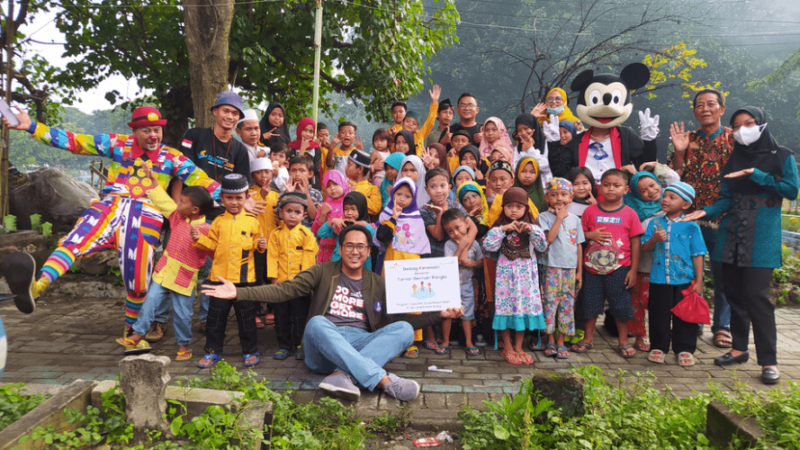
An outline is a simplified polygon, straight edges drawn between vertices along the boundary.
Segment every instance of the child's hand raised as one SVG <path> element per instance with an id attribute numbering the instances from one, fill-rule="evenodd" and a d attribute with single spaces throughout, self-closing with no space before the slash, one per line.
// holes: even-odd
<path id="1" fill-rule="evenodd" d="M 329 219 L 328 223 L 334 229 L 334 233 L 338 235 L 340 231 L 344 228 L 344 219 L 342 218 L 336 218 L 332 219 Z"/>
<path id="2" fill-rule="evenodd" d="M 357 136 L 354 144 L 355 148 L 362 151 L 364 150 L 363 141 L 361 137 L 359 136 Z"/>
<path id="3" fill-rule="evenodd" d="M 201 234 L 198 228 L 193 225 L 190 225 L 190 236 L 194 242 L 200 239 Z"/>
<path id="4" fill-rule="evenodd" d="M 535 142 L 533 136 L 534 130 L 527 130 L 518 132 L 518 136 L 521 142 L 521 148 L 523 151 L 529 149 L 533 147 Z"/>
<path id="5" fill-rule="evenodd" d="M 667 232 L 658 225 L 655 226 L 656 230 L 652 237 L 650 238 L 653 239 L 655 243 L 656 242 L 663 242 L 667 240 Z"/>
<path id="6" fill-rule="evenodd" d="M 484 178 L 484 177 L 483 173 L 479 170 L 475 170 L 474 172 L 475 174 L 476 180 L 483 180 Z"/>
<path id="7" fill-rule="evenodd" d="M 341 139 L 338 133 L 334 135 L 331 141 L 331 145 L 334 147 L 336 147 L 341 143 Z"/>
<path id="8" fill-rule="evenodd" d="M 479 145 L 482 141 L 483 139 L 484 127 L 483 124 L 480 128 L 480 131 L 473 136 L 473 141 L 474 139 L 475 143 Z"/>
<path id="9" fill-rule="evenodd" d="M 449 127 L 447 129 L 440 139 L 439 143 L 446 146 L 447 145 L 451 143 L 452 133 Z"/>
<path id="10" fill-rule="evenodd" d="M 586 200 L 589 205 L 592 205 L 597 204 L 597 200 L 595 198 L 592 194 L 591 189 L 588 194 L 590 194 L 589 195 Z"/>
<path id="11" fill-rule="evenodd" d="M 400 215 L 402 213 L 403 209 L 404 208 L 399 205 L 395 204 L 393 210 L 393 218 L 397 219 Z"/>
<path id="12" fill-rule="evenodd" d="M 433 85 L 432 90 L 429 91 L 432 103 L 438 103 L 441 93 L 441 89 L 439 85 Z"/>
<path id="13" fill-rule="evenodd" d="M 476 216 L 482 211 L 483 207 L 483 205 L 478 205 L 470 211 L 469 210 L 469 215 L 472 216 Z"/>
<path id="14" fill-rule="evenodd" d="M 562 221 L 566 219 L 567 218 L 569 214 L 567 210 L 568 209 L 561 207 L 563 208 L 560 208 L 556 209 L 556 218 L 558 221 Z"/>
<path id="15" fill-rule="evenodd" d="M 305 154 L 308 149 L 310 145 L 310 140 L 303 140 L 302 139 L 298 155 L 299 156 L 305 155 Z"/>
<path id="16" fill-rule="evenodd" d="M 258 240 L 257 243 L 259 252 L 265 250 L 267 246 L 267 242 L 266 238 L 262 235 Z"/>
<path id="17" fill-rule="evenodd" d="M 518 233 L 530 233 L 532 230 L 532 225 L 528 223 L 522 222 L 516 222 L 517 224 L 517 229 Z"/>
<path id="18" fill-rule="evenodd" d="M 330 204 L 326 203 L 322 203 L 319 208 L 320 213 L 320 217 L 327 217 L 327 216 L 332 210 L 332 208 Z"/>
<path id="19" fill-rule="evenodd" d="M 426 204 L 425 207 L 430 210 L 434 212 L 437 216 L 441 214 L 442 214 L 443 210 L 442 208 L 433 204 Z"/>
<path id="20" fill-rule="evenodd" d="M 271 130 L 262 134 L 262 137 L 267 140 L 275 136 L 279 136 L 279 133 L 275 133 L 275 132 L 277 129 L 277 127 L 276 127 Z"/>
<path id="21" fill-rule="evenodd" d="M 434 169 L 435 165 L 433 160 L 434 156 L 434 150 L 430 148 L 423 149 L 422 159 L 424 167 L 428 170 Z"/>
<path id="22" fill-rule="evenodd" d="M 146 161 L 142 166 L 142 168 L 144 172 L 146 177 L 157 183 L 158 181 L 157 177 L 154 172 L 152 168 L 152 164 L 150 161 Z"/>

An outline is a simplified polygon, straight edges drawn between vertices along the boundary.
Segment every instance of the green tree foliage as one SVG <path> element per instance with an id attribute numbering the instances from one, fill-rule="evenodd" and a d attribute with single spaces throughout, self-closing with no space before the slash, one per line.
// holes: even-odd
<path id="1" fill-rule="evenodd" d="M 800 47 L 798 47 L 778 68 L 767 76 L 759 80 L 754 81 L 749 84 L 748 90 L 758 90 L 767 86 L 785 82 L 800 71 Z M 798 111 L 797 117 L 800 118 L 800 104 L 797 105 Z"/>
<path id="2" fill-rule="evenodd" d="M 190 98 L 189 75 L 183 31 L 183 15 L 176 0 L 105 0 L 98 2 L 76 0 L 64 4 L 64 11 L 58 15 L 57 27 L 66 37 L 66 56 L 77 57 L 64 71 L 52 77 L 52 81 L 75 91 L 90 89 L 112 74 L 137 78 L 141 90 L 152 91 L 152 98 L 139 98 L 137 102 L 156 102 L 171 119 L 165 138 L 166 143 L 175 144 L 194 115 Z M 442 0 L 433 11 L 423 7 L 423 0 L 372 1 L 347 0 L 324 3 L 320 98 L 327 99 L 335 92 L 364 101 L 368 119 L 388 120 L 388 105 L 393 98 L 405 98 L 422 89 L 424 64 L 440 49 L 453 43 L 458 14 L 452 0 Z M 289 0 L 278 2 L 237 3 L 230 38 L 230 71 L 228 83 L 242 90 L 242 95 L 255 105 L 265 101 L 281 101 L 287 109 L 289 123 L 294 123 L 310 111 L 314 53 L 313 41 L 315 2 L 311 0 Z M 321 105 L 323 112 L 335 111 L 338 105 L 327 100 Z M 111 90 L 106 97 L 113 103 L 121 99 L 121 92 Z"/>

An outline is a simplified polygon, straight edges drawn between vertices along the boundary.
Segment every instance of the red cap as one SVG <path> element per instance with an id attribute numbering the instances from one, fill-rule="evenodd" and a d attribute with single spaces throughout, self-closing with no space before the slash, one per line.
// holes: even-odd
<path id="1" fill-rule="evenodd" d="M 134 128 L 148 126 L 163 126 L 167 123 L 166 119 L 163 119 L 158 109 L 150 106 L 142 106 L 135 109 L 132 114 L 131 122 L 127 122 L 129 127 Z"/>

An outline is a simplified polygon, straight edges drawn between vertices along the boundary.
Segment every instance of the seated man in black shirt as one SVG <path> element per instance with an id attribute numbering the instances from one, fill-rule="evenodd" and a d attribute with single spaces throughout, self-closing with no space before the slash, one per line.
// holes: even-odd
<path id="1" fill-rule="evenodd" d="M 305 352 L 305 364 L 314 372 L 329 374 L 319 387 L 332 395 L 351 400 L 360 399 L 360 391 L 350 380 L 351 375 L 361 385 L 371 391 L 378 388 L 401 401 L 410 401 L 418 395 L 421 386 L 415 382 L 386 372 L 382 367 L 414 341 L 414 330 L 433 325 L 445 319 L 454 319 L 463 315 L 463 308 L 451 308 L 441 312 L 416 315 L 386 315 L 386 295 L 384 279 L 363 267 L 371 248 L 371 233 L 361 225 L 351 225 L 340 232 L 339 241 L 342 257 L 341 261 L 318 264 L 300 273 L 292 280 L 274 285 L 240 288 L 221 278 L 221 286 L 205 286 L 202 292 L 215 298 L 256 301 L 274 303 L 313 294 L 303 341 Z M 390 324 L 378 329 L 383 318 Z"/>

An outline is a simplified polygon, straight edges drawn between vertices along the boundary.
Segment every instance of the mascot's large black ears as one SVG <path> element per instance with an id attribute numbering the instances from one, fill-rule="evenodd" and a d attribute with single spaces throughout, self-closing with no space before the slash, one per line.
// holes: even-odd
<path id="1" fill-rule="evenodd" d="M 649 82 L 651 73 L 648 67 L 641 63 L 632 63 L 624 68 L 621 73 L 620 77 L 628 88 L 628 89 L 633 90 L 643 87 Z"/>
<path id="2" fill-rule="evenodd" d="M 589 69 L 582 72 L 576 76 L 571 85 L 571 90 L 574 92 L 578 92 L 582 91 L 591 84 L 594 74 L 593 70 Z M 648 77 L 649 80 L 649 74 Z"/>

